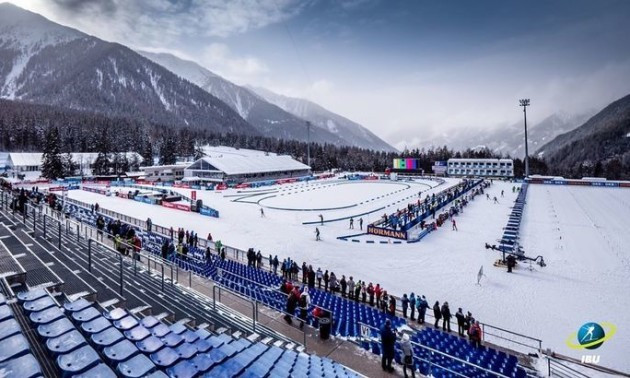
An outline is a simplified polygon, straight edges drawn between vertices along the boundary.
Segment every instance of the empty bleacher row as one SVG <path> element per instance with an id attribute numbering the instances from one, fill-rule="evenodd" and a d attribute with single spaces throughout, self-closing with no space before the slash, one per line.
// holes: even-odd
<path id="1" fill-rule="evenodd" d="M 284 311 L 286 307 L 286 297 L 277 290 L 283 279 L 270 272 L 248 266 L 232 260 L 223 260 L 214 254 L 206 262 L 204 251 L 191 247 L 189 254 L 195 258 L 186 258 L 172 257 L 179 265 L 211 279 L 247 297 L 251 298 L 279 311 Z M 443 332 L 424 329 L 414 334 L 414 339 L 420 346 L 416 347 L 418 351 L 417 367 L 422 372 L 433 366 L 433 372 L 447 374 L 445 370 L 426 362 L 428 350 L 421 346 L 432 348 L 451 356 L 464 359 L 474 365 L 511 377 L 524 377 L 524 370 L 517 366 L 516 357 L 490 348 L 473 349 L 466 340 Z M 390 316 L 372 307 L 317 289 L 310 289 L 312 307 L 319 306 L 330 311 L 333 318 L 332 334 L 347 337 L 358 337 L 361 333 L 360 322 L 376 329 L 380 328 L 386 319 L 390 319 L 395 327 L 399 327 L 407 323 L 403 318 Z M 467 376 L 487 376 L 487 372 L 471 365 L 461 366 L 454 359 L 435 354 L 431 356 L 433 363 L 448 369 L 465 372 Z M 160 254 L 160 248 L 164 241 L 164 236 L 137 229 L 136 233 L 142 237 L 144 247 L 155 254 Z M 91 222 L 95 217 L 89 210 L 72 204 L 68 209 L 68 213 L 78 217 L 85 222 Z M 374 334 L 374 340 L 363 347 L 380 355 L 378 336 Z M 317 327 L 317 319 L 309 315 L 308 323 Z"/>
<path id="2" fill-rule="evenodd" d="M 223 376 L 227 377 L 306 376 L 355 377 L 354 373 L 329 359 L 313 356 L 242 338 L 236 338 L 225 333 L 216 333 L 203 328 L 188 327 L 182 322 L 168 324 L 153 316 L 137 316 L 121 308 L 108 310 L 84 299 L 59 304 L 45 289 L 17 293 L 15 301 L 18 310 L 28 317 L 31 326 L 35 329 L 40 341 L 45 347 L 50 358 L 54 359 L 58 376 L 71 377 L 169 377 Z M 31 348 L 4 297 L 0 295 L 0 371 L 3 377 L 38 377 L 43 374 L 38 362 L 31 352 Z"/>
<path id="3" fill-rule="evenodd" d="M 502 236 L 499 242 L 499 250 L 507 252 L 523 254 L 518 242 L 520 229 L 520 224 L 522 219 L 528 187 L 528 183 L 523 183 L 516 199 L 507 223 Z"/>

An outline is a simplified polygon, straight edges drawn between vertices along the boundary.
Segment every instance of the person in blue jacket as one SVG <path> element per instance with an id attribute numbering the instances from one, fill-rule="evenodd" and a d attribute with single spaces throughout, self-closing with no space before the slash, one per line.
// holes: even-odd
<path id="1" fill-rule="evenodd" d="M 411 312 L 410 315 L 410 320 L 413 321 L 415 320 L 416 300 L 415 294 L 412 292 L 409 297 L 409 307 Z"/>
<path id="2" fill-rule="evenodd" d="M 418 297 L 416 301 L 418 303 L 416 304 L 418 311 L 418 323 L 423 324 L 424 324 L 426 311 L 429 308 L 428 303 L 424 295 L 422 297 Z"/>

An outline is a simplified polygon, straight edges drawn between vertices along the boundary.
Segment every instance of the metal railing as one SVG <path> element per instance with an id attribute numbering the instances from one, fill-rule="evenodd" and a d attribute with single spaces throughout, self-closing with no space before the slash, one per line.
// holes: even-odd
<path id="1" fill-rule="evenodd" d="M 449 354 L 442 352 L 438 350 L 418 343 L 410 340 L 411 345 L 420 348 L 429 352 L 432 354 L 436 354 L 454 361 L 461 364 L 480 371 L 495 377 L 502 378 L 512 378 L 510 377 L 498 372 L 496 372 Z M 444 366 L 438 364 L 430 359 L 427 359 L 420 357 L 413 353 L 413 357 L 414 361 L 425 362 L 429 364 L 430 368 L 435 367 L 446 371 L 459 377 L 467 378 L 468 376 Z M 368 327 L 371 330 L 375 330 L 379 332 L 381 331 L 377 328 L 361 322 L 357 322 L 362 326 Z M 361 331 L 360 341 L 373 341 L 372 336 L 366 339 Z M 415 370 L 415 362 L 411 368 Z M 382 348 L 382 342 L 378 341 L 380 343 Z"/>
<path id="2" fill-rule="evenodd" d="M 570 378 L 589 378 L 589 376 L 570 367 L 566 365 L 551 357 L 547 356 L 546 359 L 547 359 L 548 375 L 549 377 Z"/>

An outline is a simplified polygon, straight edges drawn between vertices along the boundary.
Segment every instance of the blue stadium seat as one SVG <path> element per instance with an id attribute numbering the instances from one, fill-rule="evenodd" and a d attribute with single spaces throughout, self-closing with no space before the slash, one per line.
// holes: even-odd
<path id="1" fill-rule="evenodd" d="M 150 331 L 153 335 L 154 336 L 161 338 L 165 336 L 171 332 L 169 328 L 165 324 L 161 323 L 160 323 L 150 329 Z"/>
<path id="2" fill-rule="evenodd" d="M 174 349 L 167 347 L 165 347 L 154 353 L 150 355 L 151 361 L 156 365 L 162 367 L 169 367 L 173 365 L 178 361 L 180 357 L 178 353 Z"/>
<path id="3" fill-rule="evenodd" d="M 135 327 L 139 324 L 137 320 L 132 316 L 127 316 L 115 321 L 114 319 L 113 324 L 117 329 L 125 331 L 125 330 L 129 330 Z"/>
<path id="4" fill-rule="evenodd" d="M 122 319 L 128 315 L 127 311 L 125 309 L 121 308 L 116 308 L 110 311 L 104 311 L 103 316 L 107 319 L 111 321 L 114 321 Z"/>
<path id="5" fill-rule="evenodd" d="M 8 305 L 5 304 L 0 306 L 0 322 L 6 320 L 13 318 L 13 313 L 11 309 Z"/>
<path id="6" fill-rule="evenodd" d="M 18 334 L 6 338 L 0 341 L 0 362 L 4 362 L 6 361 L 29 353 L 29 345 L 25 337 L 20 334 Z"/>
<path id="7" fill-rule="evenodd" d="M 116 369 L 122 377 L 137 378 L 142 377 L 154 371 L 156 367 L 149 358 L 142 354 L 137 354 L 137 355 L 129 359 L 118 364 Z"/>
<path id="8" fill-rule="evenodd" d="M 46 345 L 49 351 L 54 355 L 60 354 L 64 354 L 72 351 L 87 344 L 85 339 L 81 333 L 76 330 L 72 330 L 57 337 L 48 339 L 46 342 Z"/>
<path id="9" fill-rule="evenodd" d="M 154 353 L 160 349 L 164 346 L 163 342 L 158 338 L 154 336 L 150 336 L 136 343 L 136 345 L 141 352 L 148 354 Z"/>
<path id="10" fill-rule="evenodd" d="M 22 333 L 22 330 L 18 322 L 14 319 L 10 318 L 0 322 L 0 341 L 8 337 L 13 335 Z"/>
<path id="11" fill-rule="evenodd" d="M 41 325 L 37 327 L 37 331 L 40 336 L 44 338 L 52 338 L 57 337 L 76 328 L 68 319 L 64 317 L 56 321 L 46 324 Z"/>
<path id="12" fill-rule="evenodd" d="M 161 338 L 162 341 L 166 347 L 168 347 L 172 348 L 176 347 L 184 342 L 184 338 L 182 336 L 172 333 L 170 333 L 165 336 Z"/>
<path id="13" fill-rule="evenodd" d="M 179 354 L 180 358 L 185 359 L 189 359 L 196 355 L 198 351 L 195 345 L 187 343 L 184 343 L 174 349 Z"/>
<path id="14" fill-rule="evenodd" d="M 29 318 L 32 323 L 39 324 L 46 324 L 59 319 L 66 316 L 65 315 L 62 310 L 58 307 L 51 307 L 45 310 L 37 312 L 34 312 L 30 314 Z"/>
<path id="15" fill-rule="evenodd" d="M 57 359 L 57 364 L 63 375 L 68 376 L 83 372 L 96 365 L 100 362 L 100 357 L 92 347 L 86 345 L 72 352 L 58 356 Z"/>
<path id="16" fill-rule="evenodd" d="M 196 367 L 192 362 L 186 361 L 181 361 L 174 366 L 167 369 L 166 371 L 169 376 L 179 378 L 191 378 L 196 376 L 199 372 Z"/>
<path id="17" fill-rule="evenodd" d="M 36 312 L 44 310 L 50 307 L 56 306 L 55 301 L 49 296 L 45 296 L 31 301 L 27 301 L 23 303 L 23 307 L 28 313 L 32 312 Z"/>
<path id="18" fill-rule="evenodd" d="M 39 364 L 32 354 L 27 354 L 20 357 L 16 358 L 0 363 L 0 375 L 3 377 L 12 377 L 31 378 L 40 377 L 42 374 Z"/>
<path id="19" fill-rule="evenodd" d="M 16 297 L 20 303 L 25 302 L 32 301 L 45 297 L 49 296 L 45 289 L 41 288 L 33 290 L 18 293 L 17 292 Z"/>
<path id="20" fill-rule="evenodd" d="M 93 307 L 86 307 L 88 308 L 82 309 L 83 310 L 73 312 L 71 316 L 74 321 L 80 323 L 82 323 L 93 320 L 96 318 L 100 316 L 100 312 Z"/>
<path id="21" fill-rule="evenodd" d="M 72 302 L 64 304 L 65 311 L 72 312 L 80 311 L 84 309 L 92 306 L 92 303 L 82 298 Z"/>
<path id="22" fill-rule="evenodd" d="M 140 325 L 137 326 L 129 330 L 125 331 L 124 332 L 125 337 L 130 340 L 136 342 L 136 341 L 140 341 L 152 335 L 151 334 L 144 326 Z"/>
<path id="23" fill-rule="evenodd" d="M 152 328 L 159 324 L 160 324 L 159 320 L 156 318 L 152 316 L 147 316 L 140 321 L 141 325 L 142 325 L 147 328 Z"/>
<path id="24" fill-rule="evenodd" d="M 74 374 L 73 378 L 116 378 L 117 376 L 111 368 L 104 364 L 101 363 L 88 370 L 81 374 L 75 375 Z"/>
<path id="25" fill-rule="evenodd" d="M 92 334 L 101 332 L 106 329 L 111 327 L 111 323 L 106 319 L 101 316 L 92 320 L 81 324 L 81 329 L 88 334 Z"/>
<path id="26" fill-rule="evenodd" d="M 113 364 L 124 361 L 135 355 L 139 352 L 136 346 L 128 340 L 122 340 L 117 343 L 107 347 L 103 348 L 103 354 L 107 360 L 109 360 Z"/>
<path id="27" fill-rule="evenodd" d="M 119 341 L 123 339 L 122 333 L 116 329 L 111 327 L 97 333 L 92 334 L 90 338 L 92 342 L 97 348 L 101 349 L 107 346 L 110 346 Z"/>

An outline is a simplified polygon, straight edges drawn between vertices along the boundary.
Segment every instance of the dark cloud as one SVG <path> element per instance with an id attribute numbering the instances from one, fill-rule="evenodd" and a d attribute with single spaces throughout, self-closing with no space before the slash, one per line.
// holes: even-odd
<path id="1" fill-rule="evenodd" d="M 111 14 L 115 13 L 117 9 L 117 3 L 113 0 L 50 0 L 59 8 L 67 12 L 74 13 L 92 13 L 96 12 L 104 14 Z"/>

